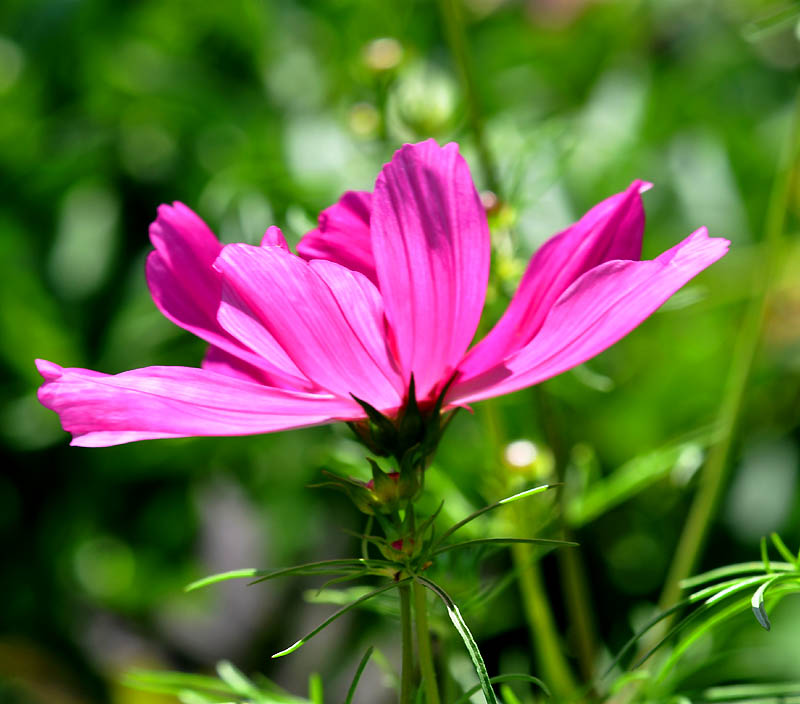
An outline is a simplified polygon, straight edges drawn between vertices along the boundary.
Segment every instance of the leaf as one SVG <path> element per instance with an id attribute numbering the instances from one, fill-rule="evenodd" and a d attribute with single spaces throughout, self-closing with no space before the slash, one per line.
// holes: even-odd
<path id="1" fill-rule="evenodd" d="M 785 697 L 793 695 L 800 695 L 800 682 L 787 682 L 789 683 L 747 684 L 740 684 L 710 687 L 699 694 L 703 701 L 711 702 L 720 701 L 728 701 Z"/>
<path id="2" fill-rule="evenodd" d="M 760 551 L 762 560 L 764 567 L 764 571 L 768 573 L 772 573 L 772 568 L 770 564 L 766 539 L 763 535 L 760 540 Z"/>
<path id="3" fill-rule="evenodd" d="M 656 681 L 663 679 L 687 649 L 703 635 L 716 625 L 744 611 L 751 602 L 750 598 L 738 600 L 726 608 L 718 610 L 678 643 L 662 666 Z M 798 591 L 798 585 L 783 585 L 776 589 L 776 598 L 789 593 Z M 777 581 L 783 579 L 786 575 L 771 578 Z M 797 579 L 796 575 L 792 575 L 791 579 Z"/>
<path id="4" fill-rule="evenodd" d="M 195 581 L 185 586 L 183 591 L 189 592 L 220 582 L 232 579 L 247 578 L 257 576 L 263 572 L 255 568 L 246 568 L 242 569 L 229 571 L 208 576 Z"/>
<path id="5" fill-rule="evenodd" d="M 318 673 L 313 673 L 309 678 L 309 697 L 312 703 L 313 704 L 324 704 L 322 679 Z"/>
<path id="6" fill-rule="evenodd" d="M 217 664 L 217 672 L 220 678 L 235 692 L 240 695 L 255 699 L 260 697 L 260 693 L 257 687 L 237 668 L 230 661 L 222 661 Z"/>
<path id="7" fill-rule="evenodd" d="M 537 686 L 543 691 L 546 696 L 551 696 L 550 691 L 542 680 L 527 674 L 517 673 L 519 674 L 511 674 L 501 675 L 489 678 L 489 681 L 493 684 L 518 681 L 531 683 Z M 478 684 L 465 692 L 462 696 L 453 703 L 456 704 L 468 704 L 471 696 L 481 690 L 481 685 Z"/>
<path id="8" fill-rule="evenodd" d="M 447 609 L 448 615 L 465 644 L 478 676 L 480 684 L 479 686 L 485 698 L 487 704 L 498 704 L 496 696 L 492 688 L 486 667 L 477 644 L 462 617 L 457 606 L 449 595 L 437 585 L 424 577 L 416 577 L 415 579 L 437 595 L 444 603 Z"/>
<path id="9" fill-rule="evenodd" d="M 435 542 L 433 547 L 436 548 L 459 529 L 473 520 L 487 512 L 518 500 L 542 493 L 559 485 L 557 482 L 553 484 L 547 484 L 535 487 L 503 499 L 480 509 L 474 512 L 452 526 Z"/>
<path id="10" fill-rule="evenodd" d="M 775 531 L 769 536 L 778 551 L 786 561 L 792 564 L 797 568 L 798 566 L 797 560 L 781 538 Z"/>
<path id="11" fill-rule="evenodd" d="M 408 582 L 411 578 L 406 578 L 401 580 L 387 584 L 372 591 L 340 609 L 305 636 L 287 648 L 272 655 L 273 659 L 285 656 L 295 651 L 337 619 L 363 602 L 391 589 L 395 588 L 401 584 Z"/>
<path id="12" fill-rule="evenodd" d="M 443 546 L 435 550 L 430 554 L 433 556 L 455 549 L 482 544 L 493 544 L 500 545 L 520 543 L 543 545 L 554 547 L 565 546 L 571 547 L 578 546 L 576 542 L 552 539 L 501 538 L 479 538 Z"/>
<path id="13" fill-rule="evenodd" d="M 303 575 L 346 573 L 348 571 L 366 569 L 379 571 L 383 569 L 394 569 L 392 563 L 382 560 L 365 560 L 361 557 L 351 559 L 338 559 L 314 562 L 282 569 L 270 570 L 263 570 L 252 568 L 230 571 L 209 576 L 196 581 L 186 586 L 184 590 L 188 592 L 230 579 L 258 577 L 252 583 L 257 583 L 275 578 L 294 574 Z"/>
<path id="14" fill-rule="evenodd" d="M 630 460 L 607 476 L 593 483 L 583 491 L 572 497 L 566 502 L 565 517 L 571 527 L 577 528 L 589 523 L 671 473 L 676 466 L 680 464 L 684 453 L 700 450 L 708 446 L 713 438 L 713 429 L 704 429 L 693 434 L 688 440 L 660 448 Z"/>
<path id="15" fill-rule="evenodd" d="M 766 590 L 773 582 L 775 578 L 772 579 L 762 583 L 753 595 L 751 599 L 751 605 L 755 618 L 764 629 L 768 631 L 772 628 L 764 605 L 764 594 Z"/>
<path id="16" fill-rule="evenodd" d="M 716 606 L 717 602 L 721 601 L 729 596 L 765 579 L 770 579 L 769 575 L 760 575 L 760 576 L 748 578 L 738 581 L 723 589 L 718 591 L 708 598 L 694 611 L 689 614 L 670 629 L 668 633 L 663 637 L 641 657 L 634 667 L 639 667 L 643 663 L 659 648 L 667 641 L 695 620 Z"/>
<path id="17" fill-rule="evenodd" d="M 757 561 L 739 563 L 719 568 L 713 569 L 707 572 L 682 580 L 680 584 L 682 588 L 691 588 L 698 585 L 734 575 L 758 572 L 762 572 L 764 568 L 763 562 Z M 794 565 L 788 562 L 773 562 L 769 563 L 773 571 L 786 572 L 795 571 Z"/>
<path id="18" fill-rule="evenodd" d="M 352 682 L 349 689 L 345 702 L 345 704 L 352 704 L 352 701 L 359 682 L 365 668 L 374 650 L 374 649 L 371 645 L 365 653 L 358 666 Z"/>
<path id="19" fill-rule="evenodd" d="M 701 589 L 678 603 L 658 614 L 649 621 L 633 636 L 624 644 L 602 676 L 607 676 L 623 657 L 649 630 L 668 617 L 681 610 L 701 600 L 706 600 L 706 605 L 710 607 L 716 602 L 763 580 L 769 579 L 769 575 L 760 575 L 743 579 L 739 578 Z M 639 661 L 635 667 L 639 666 L 644 662 L 664 643 L 702 613 L 702 605 L 698 610 L 689 614 L 677 624 L 649 650 Z"/>

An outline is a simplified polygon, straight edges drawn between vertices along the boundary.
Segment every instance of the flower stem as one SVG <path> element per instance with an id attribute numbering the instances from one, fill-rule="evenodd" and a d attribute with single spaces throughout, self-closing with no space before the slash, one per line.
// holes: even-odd
<path id="1" fill-rule="evenodd" d="M 422 675 L 427 704 L 440 704 L 439 695 L 432 653 L 430 633 L 427 614 L 427 594 L 424 586 L 415 580 L 413 586 L 419 662 Z"/>
<path id="2" fill-rule="evenodd" d="M 661 608 L 667 608 L 676 602 L 680 593 L 680 582 L 691 574 L 698 560 L 727 478 L 730 453 L 753 363 L 759 344 L 768 307 L 770 286 L 775 277 L 781 251 L 780 247 L 793 187 L 796 183 L 800 166 L 800 93 L 798 93 L 788 143 L 777 172 L 766 213 L 763 242 L 752 288 L 753 294 L 745 314 L 735 346 L 726 389 L 719 413 L 719 441 L 710 451 L 700 478 L 698 490 L 684 526 L 660 601 Z"/>
<path id="3" fill-rule="evenodd" d="M 511 553 L 519 579 L 520 591 L 529 632 L 542 674 L 558 701 L 569 701 L 576 695 L 577 687 L 572 671 L 562 650 L 561 642 L 536 558 L 530 544 L 513 544 Z M 485 418 L 494 458 L 500 457 L 505 440 L 501 422 L 495 402 L 489 401 L 484 404 Z M 518 505 L 512 513 L 515 524 L 520 528 L 527 525 L 529 519 L 522 506 Z"/>
<path id="4" fill-rule="evenodd" d="M 484 124 L 477 88 L 468 52 L 467 39 L 459 0 L 439 0 L 440 11 L 447 41 L 454 63 L 456 64 L 467 104 L 468 118 L 481 165 L 485 186 L 498 195 L 497 169 L 485 139 Z"/>
<path id="5" fill-rule="evenodd" d="M 570 669 L 562 652 L 557 628 L 553 618 L 539 568 L 529 544 L 514 544 L 511 549 L 515 565 L 518 571 L 521 594 L 532 640 L 542 671 L 542 676 L 552 691 L 557 701 L 569 701 L 575 696 L 577 687 Z"/>
<path id="6" fill-rule="evenodd" d="M 400 596 L 402 643 L 402 658 L 400 704 L 411 704 L 412 700 L 413 680 L 413 643 L 410 587 L 406 583 L 398 588 Z"/>
<path id="7" fill-rule="evenodd" d="M 579 550 L 560 550 L 557 555 L 567 615 L 574 634 L 573 645 L 584 682 L 590 682 L 593 678 L 597 636 L 590 606 L 591 600 L 590 590 L 585 575 L 585 569 Z M 553 452 L 555 476 L 559 482 L 565 482 L 565 471 L 568 461 L 568 452 L 563 423 L 559 410 L 544 386 L 540 385 L 533 388 L 535 400 L 542 420 L 541 424 L 547 442 Z M 557 492 L 558 500 L 561 505 L 559 516 L 564 539 L 572 539 L 565 517 L 565 505 L 563 487 L 558 487 Z"/>

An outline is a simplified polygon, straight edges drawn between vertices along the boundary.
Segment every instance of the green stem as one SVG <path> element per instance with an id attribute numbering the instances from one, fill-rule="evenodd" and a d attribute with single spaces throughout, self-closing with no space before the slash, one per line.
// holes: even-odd
<path id="1" fill-rule="evenodd" d="M 780 255 L 780 246 L 792 192 L 792 185 L 796 182 L 800 152 L 800 93 L 798 93 L 788 144 L 778 169 L 771 194 L 765 221 L 764 237 L 760 259 L 757 263 L 752 297 L 745 314 L 735 346 L 726 389 L 719 413 L 719 441 L 711 450 L 701 475 L 698 489 L 685 523 L 660 601 L 661 608 L 666 608 L 677 602 L 680 592 L 680 582 L 691 574 L 696 565 L 728 475 L 729 458 L 755 356 L 758 349 L 768 307 L 770 286 L 775 277 Z"/>
<path id="2" fill-rule="evenodd" d="M 478 154 L 486 187 L 498 195 L 499 183 L 497 177 L 497 170 L 485 138 L 484 123 L 473 70 L 469 57 L 466 34 L 459 0 L 438 0 L 446 37 L 452 56 L 457 68 L 467 104 L 468 118 Z"/>
<path id="3" fill-rule="evenodd" d="M 537 658 L 542 669 L 542 676 L 552 691 L 556 701 L 569 701 L 575 696 L 577 687 L 571 671 L 562 651 L 557 627 L 553 618 L 539 568 L 529 544 L 513 544 L 512 553 L 519 576 L 519 582 L 524 608 Z"/>
<path id="4" fill-rule="evenodd" d="M 411 704 L 412 700 L 413 684 L 413 644 L 410 587 L 406 584 L 398 588 L 400 595 L 402 641 L 402 658 L 400 704 Z"/>
<path id="5" fill-rule="evenodd" d="M 430 632 L 427 615 L 427 596 L 425 587 L 415 580 L 413 584 L 419 662 L 422 675 L 427 704 L 440 704 L 439 695 L 431 645 Z"/>
<path id="6" fill-rule="evenodd" d="M 594 666 L 597 639 L 594 622 L 590 607 L 591 597 L 580 552 L 576 550 L 559 550 L 557 556 L 568 620 L 574 635 L 573 643 L 584 682 L 591 682 L 594 676 Z M 535 386 L 533 392 L 540 416 L 545 438 L 553 453 L 555 475 L 559 482 L 565 482 L 565 470 L 568 460 L 566 443 L 563 430 L 564 426 L 557 408 L 544 386 Z M 564 491 L 562 486 L 557 489 L 560 506 L 559 518 L 564 539 L 571 539 L 571 533 L 565 519 Z"/>
<path id="7" fill-rule="evenodd" d="M 512 556 L 519 579 L 520 590 L 528 627 L 539 665 L 542 669 L 542 677 L 548 684 L 557 700 L 565 701 L 574 697 L 577 687 L 571 669 L 563 652 L 557 627 L 551 612 L 548 599 L 532 547 L 527 544 L 513 544 L 512 549 Z M 505 440 L 495 403 L 490 401 L 484 404 L 484 411 L 494 459 L 500 457 Z M 513 512 L 515 524 L 521 527 L 526 525 L 526 515 L 519 506 Z"/>

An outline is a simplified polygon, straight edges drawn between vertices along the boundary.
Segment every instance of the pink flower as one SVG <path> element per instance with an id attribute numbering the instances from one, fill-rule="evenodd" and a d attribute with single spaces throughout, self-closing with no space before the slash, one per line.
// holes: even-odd
<path id="1" fill-rule="evenodd" d="M 390 417 L 403 407 L 413 373 L 419 405 L 427 409 L 451 379 L 444 407 L 458 406 L 531 386 L 588 360 L 630 332 L 685 283 L 727 252 L 728 240 L 709 238 L 703 227 L 654 260 L 639 261 L 644 223 L 640 181 L 594 207 L 576 223 L 551 239 L 535 254 L 507 311 L 486 337 L 469 350 L 481 316 L 489 273 L 490 241 L 485 212 L 456 143 L 441 147 L 432 141 L 402 147 L 379 174 L 373 193 L 349 192 L 321 214 L 318 228 L 305 236 L 292 255 L 278 227 L 268 228 L 260 247 L 234 243 L 223 247 L 199 217 L 181 203 L 161 206 L 149 233 L 155 249 L 147 260 L 147 279 L 156 305 L 169 319 L 211 344 L 201 368 L 149 367 L 113 375 L 37 361 L 45 382 L 39 391 L 40 402 L 58 413 L 75 446 L 105 446 L 151 438 L 254 434 L 343 420 L 358 421 L 367 417 L 354 395 Z"/>

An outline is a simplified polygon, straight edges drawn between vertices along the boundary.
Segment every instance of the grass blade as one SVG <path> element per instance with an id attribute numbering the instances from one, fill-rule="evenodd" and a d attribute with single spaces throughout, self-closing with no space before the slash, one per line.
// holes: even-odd
<path id="1" fill-rule="evenodd" d="M 349 688 L 347 696 L 344 704 L 352 704 L 352 701 L 359 682 L 365 668 L 374 651 L 374 647 L 370 646 L 365 653 L 358 666 L 352 682 Z"/>
<path id="2" fill-rule="evenodd" d="M 450 536 L 465 525 L 487 512 L 518 500 L 542 493 L 559 485 L 558 483 L 552 483 L 535 487 L 503 499 L 480 509 L 474 512 L 452 526 L 440 536 L 434 545 L 434 549 L 443 543 Z"/>
<path id="3" fill-rule="evenodd" d="M 764 565 L 763 561 L 750 561 L 752 562 L 739 563 L 719 568 L 713 569 L 704 573 L 691 577 L 681 581 L 681 587 L 685 589 L 693 587 L 727 577 L 744 574 L 762 572 L 764 571 Z M 795 570 L 795 566 L 789 562 L 773 562 L 770 562 L 771 570 L 779 572 L 789 572 Z"/>
<path id="4" fill-rule="evenodd" d="M 465 644 L 478 676 L 480 684 L 479 686 L 485 698 L 487 704 L 498 704 L 486 667 L 477 644 L 462 617 L 457 606 L 449 595 L 437 585 L 424 577 L 416 577 L 417 581 L 436 594 L 444 603 L 447 609 L 448 615 Z"/>
<path id="5" fill-rule="evenodd" d="M 576 542 L 553 539 L 537 539 L 515 538 L 482 538 L 469 540 L 440 547 L 431 553 L 431 557 L 455 549 L 482 544 L 492 544 L 501 545 L 518 543 L 522 543 L 542 545 L 553 547 L 565 546 L 569 547 L 580 546 Z"/>
<path id="6" fill-rule="evenodd" d="M 287 648 L 271 656 L 273 659 L 285 656 L 295 651 L 337 619 L 363 602 L 374 597 L 381 593 L 397 587 L 402 584 L 408 582 L 410 578 L 405 579 L 390 583 L 378 588 L 359 598 L 338 610 L 305 636 Z"/>
<path id="7" fill-rule="evenodd" d="M 490 683 L 495 684 L 518 681 L 531 683 L 537 686 L 543 691 L 546 696 L 550 697 L 550 692 L 546 685 L 538 678 L 525 674 L 520 673 L 518 674 L 511 674 L 495 676 L 490 678 Z M 466 691 L 454 704 L 468 704 L 470 697 L 482 689 L 480 684 Z"/>
<path id="8" fill-rule="evenodd" d="M 308 574 L 329 574 L 351 570 L 366 569 L 378 573 L 385 569 L 395 569 L 391 562 L 382 560 L 354 558 L 352 559 L 337 559 L 313 562 L 286 568 L 267 570 L 251 568 L 229 571 L 208 576 L 195 581 L 186 586 L 184 590 L 188 592 L 231 579 L 248 578 L 256 578 L 253 583 L 264 581 L 282 576 Z"/>

